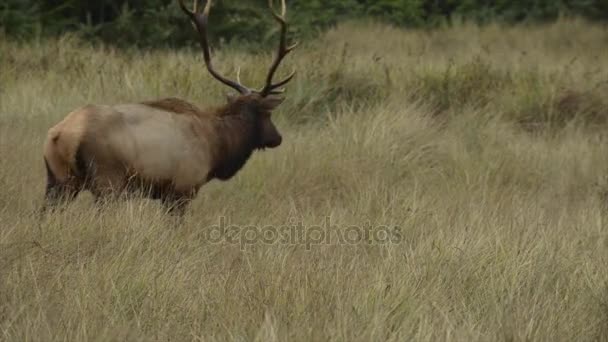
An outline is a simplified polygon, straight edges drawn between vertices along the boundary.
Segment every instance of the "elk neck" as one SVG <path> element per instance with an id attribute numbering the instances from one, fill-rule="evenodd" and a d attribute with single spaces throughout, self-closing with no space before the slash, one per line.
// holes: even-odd
<path id="1" fill-rule="evenodd" d="M 256 118 L 254 110 L 245 104 L 241 103 L 231 103 L 217 110 L 216 115 L 213 121 L 213 126 L 217 140 L 215 145 L 216 149 L 214 153 L 214 165 L 208 177 L 209 180 L 216 178 L 222 180 L 227 180 L 231 178 L 245 165 L 260 142 L 260 122 Z"/>
<path id="2" fill-rule="evenodd" d="M 168 98 L 159 100 L 142 102 L 146 105 L 179 114 L 192 115 L 199 118 L 205 125 L 209 124 L 211 129 L 212 149 L 212 167 L 206 179 L 210 180 L 216 178 L 222 180 L 227 180 L 234 176 L 245 164 L 260 143 L 260 123 L 255 114 L 258 109 L 256 103 L 248 98 L 241 97 L 221 107 L 205 110 L 201 110 L 192 104 L 183 100 L 175 98 Z"/>

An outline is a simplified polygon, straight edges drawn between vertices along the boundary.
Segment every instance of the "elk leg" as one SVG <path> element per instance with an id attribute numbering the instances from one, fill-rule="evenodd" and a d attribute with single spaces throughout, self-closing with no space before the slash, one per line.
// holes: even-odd
<path id="1" fill-rule="evenodd" d="M 163 197 L 162 202 L 168 211 L 168 213 L 173 215 L 180 216 L 186 215 L 184 214 L 190 201 L 189 199 L 168 197 Z"/>
<path id="2" fill-rule="evenodd" d="M 91 191 L 93 195 L 94 211 L 96 215 L 100 215 L 106 213 L 106 209 L 109 209 L 108 205 L 111 205 L 115 203 L 119 200 L 119 193 L 115 191 L 111 191 L 107 188 L 101 190 L 95 189 Z"/>
<path id="3" fill-rule="evenodd" d="M 49 183 L 47 185 L 43 204 L 39 211 L 39 219 L 43 218 L 47 212 L 54 212 L 58 207 L 62 207 L 66 204 L 74 200 L 79 193 L 79 188 L 68 184 L 63 184 L 57 183 L 53 184 Z"/>
<path id="4" fill-rule="evenodd" d="M 124 177 L 124 175 L 110 171 L 107 171 L 103 169 L 97 169 L 95 175 L 95 180 L 92 182 L 91 191 L 94 196 L 95 205 L 99 206 L 105 203 L 112 203 L 119 199 L 120 195 L 123 194 L 126 184 Z"/>
<path id="5" fill-rule="evenodd" d="M 66 204 L 76 198 L 76 197 L 80 191 L 80 187 L 74 179 L 69 180 L 65 182 L 60 182 L 53 173 L 45 159 L 45 163 L 47 172 L 47 181 L 44 199 L 44 202 L 39 211 L 39 219 L 42 219 L 48 211 L 54 211 L 59 205 Z"/>
<path id="6" fill-rule="evenodd" d="M 171 191 L 170 192 L 164 193 L 161 197 L 161 201 L 167 210 L 170 215 L 178 219 L 181 225 L 183 221 L 187 207 L 191 200 L 191 198 L 175 192 Z"/>

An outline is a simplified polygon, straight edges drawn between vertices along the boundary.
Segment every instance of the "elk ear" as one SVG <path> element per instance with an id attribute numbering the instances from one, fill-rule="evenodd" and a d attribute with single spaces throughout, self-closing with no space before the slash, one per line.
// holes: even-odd
<path id="1" fill-rule="evenodd" d="M 271 111 L 272 111 L 280 105 L 285 99 L 281 97 L 265 97 L 260 100 L 261 107 L 265 110 L 270 112 Z"/>

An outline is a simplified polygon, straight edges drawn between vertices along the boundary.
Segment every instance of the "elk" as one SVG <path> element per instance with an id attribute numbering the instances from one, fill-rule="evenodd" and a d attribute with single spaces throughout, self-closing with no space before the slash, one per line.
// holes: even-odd
<path id="1" fill-rule="evenodd" d="M 264 86 L 259 90 L 253 90 L 241 84 L 238 74 L 236 81 L 230 80 L 214 70 L 206 31 L 212 0 L 207 0 L 203 10 L 199 12 L 199 0 L 194 0 L 193 10 L 188 9 L 181 0 L 177 3 L 196 29 L 206 68 L 215 79 L 237 91 L 239 95 L 229 96 L 225 105 L 202 110 L 189 102 L 176 98 L 167 98 L 136 103 L 111 105 L 86 105 L 71 112 L 60 122 L 49 129 L 44 145 L 44 158 L 47 174 L 45 200 L 41 212 L 72 200 L 83 190 L 91 191 L 96 201 L 116 198 L 120 195 L 138 192 L 148 198 L 161 201 L 172 214 L 183 216 L 184 210 L 203 185 L 214 179 L 225 181 L 231 179 L 246 163 L 254 151 L 279 147 L 283 138 L 271 120 L 271 112 L 283 102 L 284 86 L 294 77 L 295 71 L 281 81 L 274 83 L 273 78 L 281 62 L 298 44 L 287 46 L 286 0 L 281 0 L 281 14 L 277 13 L 272 0 L 268 0 L 270 11 L 280 27 L 278 51 L 269 69 Z"/>

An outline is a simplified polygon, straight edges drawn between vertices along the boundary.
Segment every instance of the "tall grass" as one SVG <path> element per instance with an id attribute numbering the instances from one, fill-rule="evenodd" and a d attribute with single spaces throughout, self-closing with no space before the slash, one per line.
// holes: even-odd
<path id="1" fill-rule="evenodd" d="M 206 74 L 198 51 L 121 51 L 89 45 L 70 36 L 26 46 L 0 40 L 0 339 L 10 341 L 156 341 L 160 340 L 355 341 L 361 340 L 570 341 L 608 340 L 608 233 L 605 220 L 608 189 L 608 121 L 608 30 L 582 21 L 562 21 L 541 27 L 466 26 L 434 31 L 402 31 L 376 24 L 346 23 L 298 49 L 284 64 L 300 71 L 288 88 L 286 101 L 273 116 L 285 139 L 278 149 L 258 153 L 232 181 L 209 183 L 191 206 L 184 226 L 174 229 L 158 203 L 142 200 L 115 203 L 97 212 L 86 193 L 69 207 L 39 224 L 32 212 L 40 205 L 45 184 L 41 148 L 47 129 L 73 109 L 87 103 L 119 103 L 177 95 L 201 106 L 222 104 L 227 89 Z M 244 84 L 262 85 L 271 51 L 254 55 L 223 49 L 214 55 L 218 69 L 233 74 L 239 66 Z M 267 225 L 305 234 L 290 241 L 263 240 Z M 233 241 L 218 241 L 215 226 L 224 220 L 238 229 Z"/>

